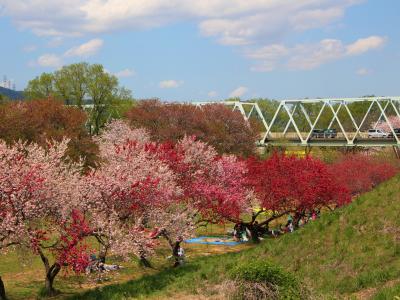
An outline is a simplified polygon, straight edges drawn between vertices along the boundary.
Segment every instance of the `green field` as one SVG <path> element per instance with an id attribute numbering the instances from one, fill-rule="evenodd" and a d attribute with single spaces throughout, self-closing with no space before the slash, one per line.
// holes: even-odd
<path id="1" fill-rule="evenodd" d="M 395 299 L 400 293 L 400 176 L 398 176 L 382 184 L 374 190 L 361 196 L 350 205 L 331 213 L 326 213 L 318 220 L 291 234 L 284 235 L 280 238 L 264 240 L 260 245 L 253 247 L 249 246 L 241 248 L 197 245 L 184 245 L 189 256 L 187 265 L 177 269 L 170 269 L 165 257 L 169 255 L 167 249 L 160 250 L 153 261 L 156 269 L 148 270 L 140 268 L 133 262 L 127 264 L 122 262 L 127 268 L 120 272 L 116 273 L 98 288 L 93 289 L 95 283 L 81 282 L 74 276 L 59 277 L 56 286 L 65 293 L 56 298 L 89 299 L 165 299 L 174 295 L 174 299 L 218 299 L 221 295 L 221 285 L 230 269 L 238 264 L 257 259 L 265 259 L 283 267 L 302 281 L 316 299 Z M 12 253 L 1 257 L 0 271 L 7 286 L 10 299 L 23 299 L 34 298 L 42 283 L 42 271 L 39 262 L 34 259 L 28 267 L 22 268 L 17 262 L 16 254 Z M 216 228 L 214 232 L 222 232 L 224 228 Z M 226 251 L 242 250 L 240 252 L 226 253 Z"/>

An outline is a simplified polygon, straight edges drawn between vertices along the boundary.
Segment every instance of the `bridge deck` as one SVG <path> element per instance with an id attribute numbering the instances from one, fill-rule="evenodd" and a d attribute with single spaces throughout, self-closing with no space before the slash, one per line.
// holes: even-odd
<path id="1" fill-rule="evenodd" d="M 348 142 L 345 137 L 342 133 L 337 133 L 337 138 L 318 138 L 314 137 L 308 139 L 306 143 L 302 142 L 296 133 L 289 132 L 285 134 L 279 133 L 270 133 L 263 143 L 262 141 L 258 144 L 263 145 L 272 145 L 280 146 L 278 145 L 293 146 L 304 146 L 347 147 L 352 147 L 356 146 L 363 147 L 377 147 L 400 146 L 394 137 L 390 138 L 369 138 L 367 133 L 363 132 L 358 134 L 349 132 L 347 134 L 350 139 L 354 139 L 353 143 Z M 303 132 L 300 134 L 304 137 L 308 134 Z"/>
<path id="2" fill-rule="evenodd" d="M 271 146 L 304 147 L 379 147 L 400 146 L 396 141 L 392 140 L 360 140 L 356 141 L 352 144 L 350 144 L 345 140 L 332 139 L 326 140 L 323 139 L 319 140 L 311 140 L 306 143 L 303 143 L 299 140 L 269 140 L 259 144 L 262 146 L 266 146 L 270 145 Z"/>

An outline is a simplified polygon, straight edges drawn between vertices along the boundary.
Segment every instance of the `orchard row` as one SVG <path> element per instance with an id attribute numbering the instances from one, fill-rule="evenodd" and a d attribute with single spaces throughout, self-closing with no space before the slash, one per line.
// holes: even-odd
<path id="1" fill-rule="evenodd" d="M 96 168 L 89 168 L 80 160 L 72 160 L 68 154 L 68 139 L 47 142 L 42 144 L 18 142 L 9 144 L 0 140 L 0 249 L 25 248 L 40 256 L 46 271 L 45 283 L 48 294 L 54 293 L 53 281 L 63 267 L 78 273 L 84 272 L 93 250 L 88 243 L 89 236 L 99 243 L 99 256 L 105 259 L 110 253 L 126 257 L 133 254 L 145 263 L 159 244 L 160 238 L 165 238 L 172 248 L 176 240 L 193 236 L 198 227 L 206 223 L 239 222 L 252 231 L 257 220 L 257 226 L 268 227 L 270 222 L 289 213 L 295 215 L 295 220 L 313 211 L 325 208 L 334 209 L 350 202 L 353 196 L 370 189 L 380 182 L 396 174 L 396 169 L 390 165 L 359 155 L 346 157 L 330 165 L 310 157 L 304 159 L 276 154 L 265 160 L 239 158 L 233 155 L 221 155 L 211 146 L 189 135 L 176 142 L 152 142 L 146 129 L 133 129 L 124 121 L 118 120 L 110 123 L 95 140 L 98 150 L 98 163 Z M 265 218 L 262 212 L 269 212 L 269 217 Z"/>

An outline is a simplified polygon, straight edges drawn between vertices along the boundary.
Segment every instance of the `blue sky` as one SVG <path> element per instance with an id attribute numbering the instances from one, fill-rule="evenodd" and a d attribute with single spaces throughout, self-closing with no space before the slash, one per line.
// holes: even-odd
<path id="1" fill-rule="evenodd" d="M 55 70 L 64 64 L 83 61 L 103 64 L 108 71 L 118 76 L 122 85 L 132 90 L 136 98 L 158 97 L 167 101 L 217 100 L 237 95 L 243 99 L 257 97 L 268 97 L 277 99 L 311 97 L 351 97 L 369 94 L 382 95 L 400 95 L 398 80 L 400 67 L 400 30 L 398 24 L 400 1 L 392 0 L 227 0 L 106 0 L 0 0 L 0 75 L 5 75 L 15 80 L 18 89 L 23 89 L 28 81 L 41 73 Z"/>

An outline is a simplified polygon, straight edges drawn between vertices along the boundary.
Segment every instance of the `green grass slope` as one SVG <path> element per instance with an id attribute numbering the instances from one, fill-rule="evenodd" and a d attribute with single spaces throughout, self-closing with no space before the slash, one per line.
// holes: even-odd
<path id="1" fill-rule="evenodd" d="M 230 270 L 237 265 L 258 259 L 264 259 L 281 266 L 293 274 L 306 285 L 317 299 L 339 299 L 343 298 L 358 299 L 392 299 L 400 294 L 400 175 L 382 184 L 374 190 L 361 196 L 350 205 L 334 212 L 325 214 L 318 220 L 291 234 L 286 235 L 278 239 L 267 239 L 258 246 L 241 252 L 194 259 L 185 266 L 177 269 L 169 269 L 118 285 L 113 285 L 90 291 L 73 297 L 75 299 L 145 299 L 152 298 L 163 299 L 171 296 L 194 299 L 198 296 L 212 298 L 221 293 L 220 287 Z"/>

